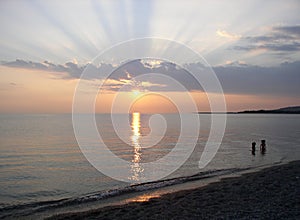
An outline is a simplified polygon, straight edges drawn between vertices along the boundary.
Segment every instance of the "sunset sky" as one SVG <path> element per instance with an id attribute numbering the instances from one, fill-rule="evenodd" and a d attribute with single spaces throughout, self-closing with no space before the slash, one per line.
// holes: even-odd
<path id="1" fill-rule="evenodd" d="M 69 0 L 39 1 L 1 0 L 0 5 L 0 113 L 68 113 L 72 111 L 72 103 L 74 92 L 82 71 L 98 55 L 105 50 L 119 43 L 137 38 L 152 37 L 167 39 L 182 43 L 200 54 L 214 70 L 224 90 L 228 112 L 249 109 L 271 109 L 280 107 L 300 105 L 300 1 L 292 1 L 197 1 L 142 1 L 73 1 Z M 96 101 L 96 112 L 110 112 L 110 107 L 114 97 L 125 83 L 133 85 L 135 76 L 150 71 L 157 72 L 167 70 L 172 77 L 171 64 L 153 60 L 149 61 L 139 60 L 128 66 L 120 69 L 107 85 L 103 94 Z M 140 82 L 127 92 L 123 102 L 131 102 L 145 91 L 155 91 L 166 95 L 172 93 L 184 104 L 184 98 L 180 99 L 182 91 L 157 81 Z M 175 105 L 163 97 L 155 95 L 144 97 L 136 102 L 136 111 L 147 112 L 171 112 L 176 111 Z M 209 111 L 210 109 L 204 92 L 200 89 L 195 88 L 193 82 L 176 68 L 174 68 L 182 82 L 195 100 L 200 111 Z M 114 70 L 116 64 L 112 62 L 95 67 L 99 74 Z M 94 78 L 89 80 L 92 87 L 96 79 Z M 190 63 L 186 65 L 199 65 Z"/>

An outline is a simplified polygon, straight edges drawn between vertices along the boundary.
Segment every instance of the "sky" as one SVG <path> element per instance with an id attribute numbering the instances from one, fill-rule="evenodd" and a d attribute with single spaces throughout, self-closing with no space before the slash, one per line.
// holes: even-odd
<path id="1" fill-rule="evenodd" d="M 109 72 L 114 72 L 105 83 L 102 93 L 98 95 L 96 102 L 96 112 L 110 112 L 114 98 L 126 84 L 129 90 L 124 91 L 124 102 L 133 102 L 138 98 L 133 107 L 133 111 L 150 112 L 176 112 L 176 105 L 162 96 L 153 95 L 143 96 L 146 92 L 152 91 L 166 95 L 171 94 L 178 97 L 177 101 L 184 105 L 183 91 L 168 83 L 155 79 L 135 80 L 138 75 L 149 73 L 163 73 L 178 80 L 193 97 L 200 111 L 209 111 L 210 107 L 204 90 L 183 68 L 203 68 L 201 63 L 187 63 L 180 67 L 166 61 L 138 59 L 123 65 L 114 61 L 95 63 L 95 58 L 105 50 L 123 42 L 139 38 L 160 38 L 181 43 L 201 55 L 217 76 L 223 89 L 228 111 L 237 111 L 249 109 L 269 109 L 300 105 L 300 2 L 295 0 L 279 1 L 195 1 L 169 1 L 163 0 L 141 1 L 88 1 L 80 0 L 76 1 L 66 0 L 41 1 L 1 0 L 0 5 L 0 113 L 71 113 L 74 93 L 82 73 L 88 65 L 95 71 L 94 76 L 86 80 L 88 85 L 94 87 L 104 80 L 102 76 Z"/>

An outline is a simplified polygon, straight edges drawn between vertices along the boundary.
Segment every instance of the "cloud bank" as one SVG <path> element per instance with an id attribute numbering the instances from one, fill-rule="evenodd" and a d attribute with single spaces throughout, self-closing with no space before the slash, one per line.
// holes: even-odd
<path id="1" fill-rule="evenodd" d="M 178 81 L 189 91 L 203 91 L 202 87 L 197 83 L 195 79 L 186 69 L 201 73 L 206 68 L 200 63 L 193 63 L 185 64 L 183 69 L 172 63 L 152 60 L 135 60 L 127 63 L 116 68 L 111 64 L 99 64 L 99 66 L 88 64 L 80 66 L 73 62 L 68 62 L 63 65 L 59 64 L 55 64 L 45 61 L 40 63 L 36 62 L 20 60 L 1 64 L 11 67 L 50 71 L 54 74 L 59 73 L 66 73 L 59 75 L 63 79 L 78 79 L 86 67 L 89 66 L 90 76 L 90 80 L 94 80 L 98 79 L 103 80 L 103 76 L 108 73 L 111 73 L 105 84 L 105 89 L 113 91 L 117 91 L 125 85 L 130 89 L 138 89 L 148 91 L 182 91 L 175 86 L 167 79 L 163 82 L 161 78 L 153 77 L 148 77 L 143 81 L 134 79 L 142 74 L 153 73 L 158 73 L 166 75 Z M 221 84 L 225 93 L 236 94 L 268 95 L 298 97 L 300 92 L 300 61 L 290 63 L 286 62 L 274 67 L 268 67 L 249 65 L 243 62 L 235 61 L 222 66 L 215 66 L 213 69 Z M 294 28 L 288 31 L 297 32 Z"/>

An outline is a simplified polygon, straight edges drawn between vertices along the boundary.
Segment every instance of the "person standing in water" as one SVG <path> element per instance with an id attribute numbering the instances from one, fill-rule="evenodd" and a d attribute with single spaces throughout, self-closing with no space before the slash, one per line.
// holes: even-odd
<path id="1" fill-rule="evenodd" d="M 252 142 L 252 155 L 255 155 L 256 147 L 256 142 Z"/>
<path id="2" fill-rule="evenodd" d="M 266 141 L 265 140 L 261 140 L 260 150 L 263 155 L 266 151 Z"/>

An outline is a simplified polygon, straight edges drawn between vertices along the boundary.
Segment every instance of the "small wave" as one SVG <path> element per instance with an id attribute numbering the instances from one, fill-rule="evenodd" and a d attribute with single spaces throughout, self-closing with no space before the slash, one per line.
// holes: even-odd
<path id="1" fill-rule="evenodd" d="M 2 207 L 0 207 L 0 219 L 3 218 L 22 216 L 27 216 L 37 212 L 41 212 L 47 210 L 55 208 L 62 208 L 83 203 L 92 202 L 125 194 L 150 190 L 161 188 L 178 184 L 185 183 L 190 181 L 194 181 L 212 177 L 225 175 L 249 169 L 251 168 L 231 168 L 229 169 L 213 170 L 209 171 L 201 172 L 197 174 L 189 176 L 167 179 L 144 183 L 136 184 L 120 188 L 102 191 L 90 194 L 75 198 L 66 198 L 58 200 L 43 201 L 32 203 Z"/>

